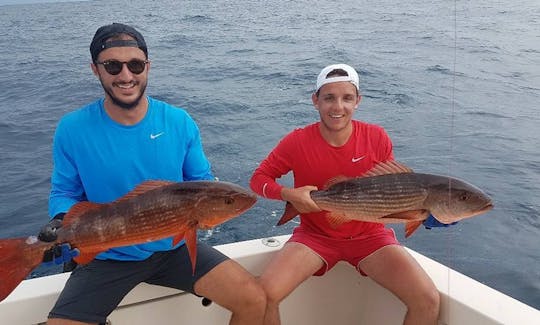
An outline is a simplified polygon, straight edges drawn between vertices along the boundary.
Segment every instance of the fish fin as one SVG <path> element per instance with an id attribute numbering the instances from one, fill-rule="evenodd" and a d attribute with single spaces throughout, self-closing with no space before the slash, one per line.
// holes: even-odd
<path id="1" fill-rule="evenodd" d="M 374 167 L 361 176 L 363 177 L 367 177 L 384 175 L 388 174 L 411 173 L 414 171 L 402 163 L 392 160 L 389 161 L 377 163 Z"/>
<path id="2" fill-rule="evenodd" d="M 186 234 L 182 233 L 180 234 L 179 234 L 173 237 L 173 246 L 176 246 L 179 242 L 180 244 L 180 241 L 184 239 L 184 235 Z"/>
<path id="3" fill-rule="evenodd" d="M 63 219 L 63 226 L 68 225 L 85 213 L 92 210 L 100 208 L 103 204 L 94 203 L 86 201 L 81 201 L 72 206 L 68 212 L 66 214 Z"/>
<path id="4" fill-rule="evenodd" d="M 192 273 L 194 276 L 195 272 L 197 253 L 197 232 L 196 228 L 191 228 L 186 231 L 184 238 L 187 246 L 187 247 L 192 266 Z"/>
<path id="5" fill-rule="evenodd" d="M 4 300 L 30 273 L 34 269 L 43 261 L 43 253 L 55 243 L 48 243 L 39 241 L 34 237 L 28 238 L 20 238 L 4 239 L 0 240 L 0 301 Z"/>
<path id="6" fill-rule="evenodd" d="M 83 254 L 81 253 L 80 255 L 72 259 L 78 264 L 82 265 L 87 264 L 93 260 L 97 255 L 97 253 L 89 254 Z"/>
<path id="7" fill-rule="evenodd" d="M 353 219 L 347 217 L 341 214 L 328 212 L 326 216 L 328 222 L 333 229 L 335 229 L 341 225 L 348 222 L 352 221 Z"/>
<path id="8" fill-rule="evenodd" d="M 381 220 L 388 219 L 411 220 L 420 220 L 422 221 L 426 219 L 429 214 L 429 211 L 424 209 L 421 209 L 417 210 L 410 210 L 392 214 L 386 215 L 380 218 Z"/>
<path id="9" fill-rule="evenodd" d="M 419 220 L 415 221 L 407 222 L 405 226 L 405 238 L 407 238 L 412 235 L 415 230 L 422 224 L 423 220 Z"/>
<path id="10" fill-rule="evenodd" d="M 141 183 L 134 188 L 134 189 L 115 201 L 115 202 L 119 202 L 131 199 L 132 198 L 140 195 L 151 190 L 153 190 L 160 187 L 168 185 L 175 183 L 171 181 L 155 180 L 150 180 Z"/>
<path id="11" fill-rule="evenodd" d="M 327 189 L 336 184 L 342 182 L 353 179 L 358 178 L 377 176 L 391 174 L 409 173 L 413 173 L 412 169 L 401 163 L 393 160 L 388 160 L 390 161 L 376 163 L 377 164 L 361 176 L 357 177 L 350 177 L 342 175 L 339 175 L 328 180 L 324 185 L 323 189 Z"/>
<path id="12" fill-rule="evenodd" d="M 279 226 L 284 224 L 291 220 L 299 214 L 299 213 L 293 205 L 289 202 L 287 202 L 285 206 L 285 209 L 283 214 L 277 224 Z"/>
<path id="13" fill-rule="evenodd" d="M 73 258 L 74 261 L 82 265 L 87 264 L 93 260 L 101 251 L 95 252 L 97 251 L 90 251 L 86 250 L 83 248 L 78 248 L 80 252 L 78 256 Z"/>
<path id="14" fill-rule="evenodd" d="M 354 177 L 349 177 L 342 175 L 338 175 L 328 180 L 323 187 L 324 191 L 325 190 L 338 183 L 352 179 L 356 178 Z"/>

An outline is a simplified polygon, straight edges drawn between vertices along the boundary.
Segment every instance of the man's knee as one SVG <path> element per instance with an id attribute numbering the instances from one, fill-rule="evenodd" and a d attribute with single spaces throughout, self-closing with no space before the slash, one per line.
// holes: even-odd
<path id="1" fill-rule="evenodd" d="M 271 305 L 279 305 L 280 302 L 285 298 L 283 295 L 282 291 L 278 286 L 274 285 L 270 282 L 263 279 L 259 279 L 259 282 L 262 289 L 265 295 L 266 300 L 266 304 Z"/>
<path id="2" fill-rule="evenodd" d="M 419 295 L 418 299 L 414 299 L 413 305 L 408 308 L 414 308 L 419 311 L 425 314 L 429 314 L 435 316 L 439 315 L 440 303 L 440 294 L 438 290 L 434 287 L 422 291 Z"/>
<path id="3" fill-rule="evenodd" d="M 254 282 L 250 284 L 248 290 L 249 290 L 250 300 L 254 304 L 260 306 L 265 306 L 267 301 L 267 298 L 266 293 L 263 288 L 259 282 L 255 280 Z"/>
<path id="4" fill-rule="evenodd" d="M 237 302 L 235 306 L 233 306 L 233 311 L 237 311 L 242 312 L 250 310 L 251 311 L 257 311 L 264 312 L 266 305 L 266 295 L 262 287 L 259 282 L 254 279 L 242 285 L 241 290 L 238 290 L 237 298 Z"/>

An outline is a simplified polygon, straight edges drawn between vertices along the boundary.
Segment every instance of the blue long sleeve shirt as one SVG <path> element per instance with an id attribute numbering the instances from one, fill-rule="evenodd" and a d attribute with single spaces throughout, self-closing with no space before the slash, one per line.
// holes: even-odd
<path id="1" fill-rule="evenodd" d="M 147 180 L 164 180 L 175 181 L 213 179 L 209 162 L 203 151 L 199 130 L 193 119 L 182 109 L 174 107 L 164 102 L 148 97 L 149 104 L 147 114 L 138 124 L 130 126 L 121 125 L 111 119 L 105 111 L 102 99 L 67 114 L 60 120 L 55 133 L 53 144 L 53 169 L 49 202 L 49 215 L 54 216 L 61 212 L 66 212 L 78 201 L 89 201 L 97 203 L 106 203 L 116 200 L 135 188 L 140 183 Z M 144 260 L 154 252 L 170 250 L 184 243 L 182 242 L 173 247 L 171 238 L 143 244 L 114 248 L 100 254 L 95 258 L 102 259 L 127 260 Z"/>

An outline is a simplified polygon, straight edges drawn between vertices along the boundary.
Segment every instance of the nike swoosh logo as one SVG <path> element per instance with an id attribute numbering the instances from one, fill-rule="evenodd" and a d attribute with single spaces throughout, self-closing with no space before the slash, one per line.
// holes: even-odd
<path id="1" fill-rule="evenodd" d="M 352 161 L 354 163 L 355 163 L 365 158 L 365 156 L 360 156 L 362 157 L 354 158 L 353 156 Z"/>
<path id="2" fill-rule="evenodd" d="M 152 139 L 152 140 L 157 138 L 164 134 L 164 132 L 160 132 L 160 133 L 153 135 L 155 134 L 150 134 L 150 139 Z"/>

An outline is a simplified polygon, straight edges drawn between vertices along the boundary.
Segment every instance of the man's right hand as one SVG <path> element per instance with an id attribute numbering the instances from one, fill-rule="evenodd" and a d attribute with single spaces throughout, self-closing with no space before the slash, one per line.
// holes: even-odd
<path id="1" fill-rule="evenodd" d="M 80 255 L 80 251 L 76 248 L 72 249 L 69 243 L 64 243 L 62 244 L 56 244 L 50 249 L 44 252 L 43 260 L 42 263 L 48 266 L 61 265 L 72 261 L 73 258 Z M 71 271 L 72 269 L 68 270 Z"/>
<path id="2" fill-rule="evenodd" d="M 62 223 L 65 213 L 59 213 L 45 225 L 42 227 L 38 235 L 38 239 L 42 241 L 49 242 L 51 242 L 56 241 L 57 237 L 57 230 L 62 227 Z"/>
<path id="3" fill-rule="evenodd" d="M 64 243 L 62 244 L 54 244 L 51 248 L 44 252 L 43 263 L 46 265 L 59 265 L 71 262 L 72 258 L 77 257 L 81 252 L 76 248 L 72 249 L 69 243 Z M 45 225 L 41 229 L 38 235 L 38 239 L 45 242 L 53 242 L 57 240 L 57 232 L 62 226 L 62 224 L 65 213 L 59 213 Z"/>
<path id="4" fill-rule="evenodd" d="M 308 185 L 296 188 L 292 188 L 282 187 L 281 194 L 282 200 L 286 201 L 291 203 L 299 213 L 304 213 L 317 212 L 321 210 L 312 199 L 310 195 L 311 192 L 319 189 L 317 187 Z"/>

